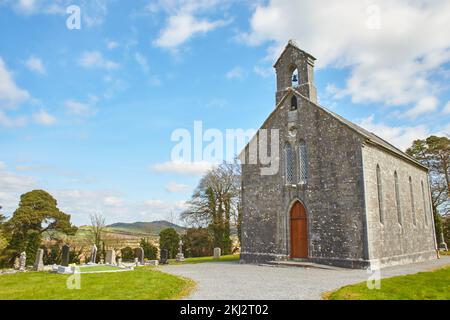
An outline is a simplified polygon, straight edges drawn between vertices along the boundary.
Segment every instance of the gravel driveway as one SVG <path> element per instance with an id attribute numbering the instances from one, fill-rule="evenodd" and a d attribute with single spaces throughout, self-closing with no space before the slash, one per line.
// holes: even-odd
<path id="1" fill-rule="evenodd" d="M 232 263 L 209 263 L 172 266 L 164 266 L 160 268 L 161 271 L 192 279 L 197 282 L 197 289 L 187 298 L 195 300 L 224 300 L 295 299 L 307 300 L 312 299 L 320 299 L 323 292 L 334 290 L 343 286 L 368 280 L 369 273 L 364 270 L 350 270 L 344 269 L 334 270 L 308 269 L 293 267 L 270 267 Z M 443 257 L 442 259 L 416 264 L 384 268 L 381 272 L 381 277 L 389 277 L 406 274 L 411 274 L 432 269 L 446 265 L 450 265 L 450 257 Z"/>

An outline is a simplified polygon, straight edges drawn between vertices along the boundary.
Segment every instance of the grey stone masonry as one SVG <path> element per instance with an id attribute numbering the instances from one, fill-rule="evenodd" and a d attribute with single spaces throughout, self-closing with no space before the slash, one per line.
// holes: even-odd
<path id="1" fill-rule="evenodd" d="M 290 211 L 295 202 L 300 202 L 305 209 L 307 218 L 307 261 L 351 268 L 366 268 L 376 264 L 383 266 L 408 263 L 436 258 L 436 248 L 427 169 L 387 142 L 317 104 L 315 93 L 313 69 L 314 58 L 290 42 L 275 65 L 277 73 L 277 105 L 260 129 L 279 130 L 279 171 L 271 175 L 261 175 L 261 169 L 268 166 L 260 163 L 249 165 L 250 148 L 248 144 L 241 154 L 242 168 L 242 210 L 241 258 L 243 263 L 256 263 L 274 260 L 291 260 L 291 238 Z M 294 68 L 299 70 L 300 83 L 305 83 L 304 87 L 289 87 Z M 287 178 L 288 161 L 293 161 L 293 184 Z M 288 144 L 293 151 L 294 157 L 290 160 L 283 151 Z M 294 99 L 297 105 L 292 106 Z"/>

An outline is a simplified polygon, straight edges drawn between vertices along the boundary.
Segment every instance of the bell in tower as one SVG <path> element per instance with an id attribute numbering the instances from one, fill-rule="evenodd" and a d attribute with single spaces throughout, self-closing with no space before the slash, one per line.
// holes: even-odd
<path id="1" fill-rule="evenodd" d="M 315 103 L 317 103 L 317 93 L 314 81 L 314 63 L 316 59 L 311 55 L 300 49 L 294 41 L 290 40 L 286 47 L 274 66 L 277 76 L 277 88 L 276 101 L 277 105 L 279 102 L 287 92 L 289 88 L 293 88 L 300 94 Z"/>

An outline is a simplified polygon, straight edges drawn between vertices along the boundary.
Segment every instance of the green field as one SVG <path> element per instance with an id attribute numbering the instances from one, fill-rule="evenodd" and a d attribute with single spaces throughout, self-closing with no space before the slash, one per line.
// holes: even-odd
<path id="1" fill-rule="evenodd" d="M 121 268 L 113 266 L 103 265 L 94 265 L 92 266 L 84 266 L 80 267 L 80 272 L 83 273 L 90 272 L 109 271 L 122 270 Z"/>
<path id="2" fill-rule="evenodd" d="M 427 272 L 423 272 L 411 275 L 400 276 L 381 280 L 381 290 L 368 290 L 366 282 L 354 285 L 347 286 L 331 293 L 324 294 L 324 299 L 335 300 L 450 300 L 450 266 L 433 271 Z"/>
<path id="3" fill-rule="evenodd" d="M 0 300 L 155 300 L 178 299 L 187 295 L 194 288 L 194 283 L 190 280 L 163 273 L 153 269 L 143 267 L 130 272 L 108 273 L 90 274 L 80 275 L 81 290 L 71 290 L 67 288 L 66 282 L 70 276 L 51 273 L 39 272 L 19 273 L 11 275 L 4 275 L 0 276 Z"/>
<path id="4" fill-rule="evenodd" d="M 170 265 L 191 264 L 205 263 L 212 262 L 226 262 L 239 261 L 240 257 L 240 255 L 224 255 L 226 256 L 221 256 L 221 258 L 217 260 L 212 257 L 189 258 L 186 258 L 184 262 L 178 262 L 174 259 L 170 259 L 169 262 Z"/>

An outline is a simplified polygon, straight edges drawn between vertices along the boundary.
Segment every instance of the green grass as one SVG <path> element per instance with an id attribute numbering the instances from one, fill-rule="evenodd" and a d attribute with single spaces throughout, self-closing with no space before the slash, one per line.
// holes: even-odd
<path id="1" fill-rule="evenodd" d="M 450 266 L 430 272 L 422 272 L 418 274 L 394 277 L 381 280 L 381 290 L 368 290 L 366 282 L 354 285 L 344 287 L 334 292 L 324 294 L 324 299 L 335 300 L 450 300 Z"/>
<path id="2" fill-rule="evenodd" d="M 50 273 L 37 272 L 21 273 L 0 276 L 0 300 L 155 300 L 178 299 L 184 297 L 192 290 L 195 285 L 193 281 L 160 272 L 150 268 L 139 268 L 133 271 L 116 273 L 81 274 L 81 290 L 69 290 L 66 285 L 69 276 Z"/>
<path id="3" fill-rule="evenodd" d="M 440 255 L 443 256 L 450 256 L 450 251 L 440 251 Z"/>
<path id="4" fill-rule="evenodd" d="M 214 257 L 208 257 L 190 258 L 186 258 L 184 262 L 178 262 L 174 259 L 170 259 L 169 262 L 170 265 L 192 264 L 204 263 L 217 262 L 226 262 L 239 261 L 240 257 L 240 255 L 226 255 L 220 257 L 222 258 L 218 259 L 214 259 Z"/>
<path id="5" fill-rule="evenodd" d="M 121 270 L 121 268 L 112 266 L 104 265 L 99 265 L 95 266 L 86 266 L 80 267 L 80 272 L 82 273 L 89 272 L 104 271 L 108 271 Z"/>

